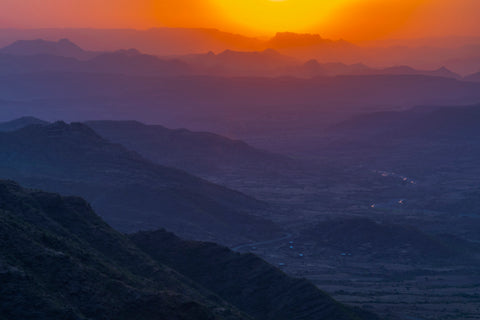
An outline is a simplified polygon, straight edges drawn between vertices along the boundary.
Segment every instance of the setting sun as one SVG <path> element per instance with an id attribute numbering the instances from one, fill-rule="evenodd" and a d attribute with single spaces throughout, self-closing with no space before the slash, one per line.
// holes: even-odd
<path id="1" fill-rule="evenodd" d="M 344 6 L 353 2 L 357 2 L 357 0 L 335 0 L 331 1 L 307 0 L 245 0 L 241 1 L 235 0 L 212 0 L 213 4 L 219 11 L 219 13 L 238 26 L 251 30 L 266 33 L 289 30 L 290 31 L 308 31 L 317 26 L 326 24 L 331 20 L 335 18 L 336 12 Z"/>

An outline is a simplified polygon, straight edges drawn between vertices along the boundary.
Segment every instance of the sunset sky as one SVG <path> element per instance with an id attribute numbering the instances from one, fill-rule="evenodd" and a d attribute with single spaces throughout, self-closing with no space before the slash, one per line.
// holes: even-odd
<path id="1" fill-rule="evenodd" d="M 205 27 L 254 36 L 269 36 L 278 31 L 306 32 L 317 33 L 328 38 L 341 38 L 352 41 L 368 40 L 394 37 L 401 38 L 453 35 L 472 36 L 480 36 L 480 23 L 478 17 L 480 6 L 480 0 L 134 0 L 0 0 L 0 27 L 32 28 L 47 27 L 131 28 L 142 29 L 165 26 L 174 27 Z"/>

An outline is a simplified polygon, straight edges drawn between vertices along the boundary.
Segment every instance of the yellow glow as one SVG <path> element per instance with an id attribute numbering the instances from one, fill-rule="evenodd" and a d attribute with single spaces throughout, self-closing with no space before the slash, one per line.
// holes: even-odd
<path id="1" fill-rule="evenodd" d="M 218 8 L 219 13 L 238 26 L 243 28 L 267 33 L 271 33 L 279 31 L 308 31 L 317 26 L 326 25 L 336 16 L 335 12 L 345 6 L 360 1 L 358 0 L 211 0 L 214 7 Z"/>
<path id="2" fill-rule="evenodd" d="M 352 41 L 359 41 L 384 37 L 397 31 L 407 24 L 409 20 L 419 7 L 426 3 L 433 3 L 441 0 L 205 0 L 211 17 L 210 24 L 220 23 L 223 30 L 233 31 L 245 34 L 270 36 L 276 32 L 290 31 L 295 32 L 318 33 L 324 37 L 335 38 L 342 38 Z"/>

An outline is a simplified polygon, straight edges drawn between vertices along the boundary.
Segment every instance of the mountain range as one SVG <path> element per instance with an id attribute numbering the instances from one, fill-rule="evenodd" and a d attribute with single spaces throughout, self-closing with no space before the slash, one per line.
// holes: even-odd
<path id="1" fill-rule="evenodd" d="M 460 79 L 462 77 L 444 67 L 434 70 L 419 70 L 406 66 L 397 66 L 385 68 L 372 68 L 360 63 L 349 65 L 339 62 L 321 63 L 314 59 L 305 62 L 281 53 L 273 49 L 246 52 L 242 51 L 226 50 L 217 54 L 210 52 L 205 54 L 180 55 L 168 57 L 159 57 L 142 53 L 136 49 L 120 50 L 108 52 L 87 52 L 67 39 L 62 39 L 57 42 L 38 39 L 39 40 L 20 40 L 0 50 L 0 62 L 2 73 L 18 73 L 46 71 L 113 73 L 141 75 L 173 76 L 178 75 L 244 76 L 265 76 L 269 77 L 288 76 L 306 77 L 348 75 L 426 75 Z"/>
<path id="2" fill-rule="evenodd" d="M 275 49 L 281 53 L 305 61 L 316 58 L 320 63 L 333 62 L 341 62 L 349 65 L 361 62 L 376 68 L 395 65 L 409 65 L 416 69 L 429 70 L 434 70 L 444 66 L 456 73 L 464 75 L 478 71 L 480 55 L 478 45 L 470 39 L 463 39 L 459 37 L 452 40 L 444 41 L 445 45 L 432 44 L 422 45 L 420 41 L 401 45 L 386 42 L 367 45 L 355 45 L 346 41 L 326 39 L 317 34 L 300 34 L 285 32 L 281 32 L 268 39 L 259 39 L 212 29 L 190 28 L 155 28 L 147 30 L 119 29 L 0 29 L 0 46 L 5 46 L 19 39 L 28 40 L 43 39 L 56 42 L 60 39 L 69 39 L 90 51 L 115 51 L 127 48 L 135 48 L 142 52 L 159 56 L 185 55 L 205 53 L 211 51 L 218 53 L 228 50 L 237 51 L 262 51 L 268 49 Z M 455 46 L 450 45 L 451 41 L 458 42 Z"/>

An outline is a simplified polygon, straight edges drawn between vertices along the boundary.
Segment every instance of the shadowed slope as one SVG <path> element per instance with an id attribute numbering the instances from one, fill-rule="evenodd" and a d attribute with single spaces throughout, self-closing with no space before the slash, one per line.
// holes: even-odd
<path id="1" fill-rule="evenodd" d="M 374 315 L 358 310 L 352 310 L 336 302 L 326 294 L 306 280 L 293 279 L 252 254 L 240 254 L 212 243 L 193 242 L 181 240 L 172 234 L 163 231 L 143 232 L 131 236 L 132 241 L 158 261 L 174 268 L 211 290 L 242 310 L 247 310 L 258 319 L 285 320 L 294 319 L 298 320 L 331 319 L 339 320 L 356 319 L 378 319 Z"/>
<path id="2" fill-rule="evenodd" d="M 245 176 L 252 175 L 262 175 L 268 172 L 287 168 L 294 165 L 294 161 L 284 156 L 257 149 L 240 140 L 234 140 L 208 132 L 195 132 L 184 129 L 173 130 L 159 125 L 147 125 L 134 121 L 90 121 L 85 123 L 107 140 L 124 145 L 126 147 L 139 153 L 146 158 L 160 164 L 180 168 L 192 173 L 204 176 L 212 175 L 217 176 L 230 173 L 241 173 Z"/>
<path id="3" fill-rule="evenodd" d="M 249 319 L 235 309 L 180 274 L 152 260 L 132 244 L 126 237 L 112 229 L 95 214 L 83 199 L 23 189 L 13 182 L 0 181 L 0 292 L 0 313 L 10 319 L 148 319 L 202 319 L 206 320 L 221 319 Z"/>
<path id="4" fill-rule="evenodd" d="M 251 216 L 249 212 L 260 212 L 268 207 L 264 204 L 243 194 L 208 182 L 179 170 L 153 164 L 121 146 L 107 142 L 86 125 L 58 122 L 47 126 L 30 126 L 14 132 L 0 133 L 0 147 L 3 151 L 0 156 L 0 175 L 17 180 L 30 187 L 36 187 L 65 194 L 79 194 L 91 202 L 100 215 L 115 227 L 123 231 L 143 230 L 163 227 L 192 238 L 216 240 L 230 243 L 242 242 L 247 237 L 268 237 L 279 231 L 271 222 Z"/>

